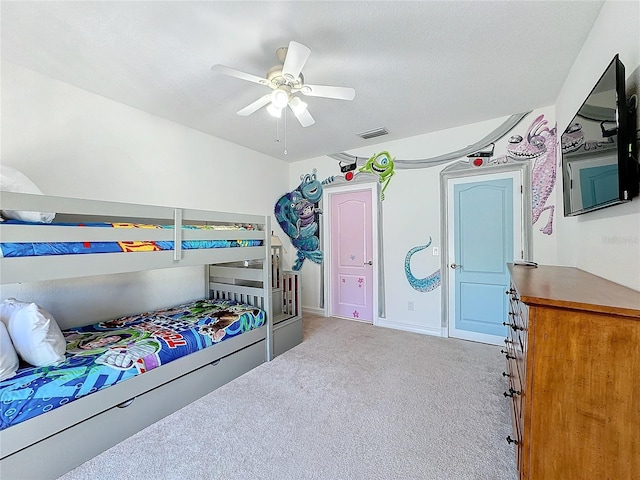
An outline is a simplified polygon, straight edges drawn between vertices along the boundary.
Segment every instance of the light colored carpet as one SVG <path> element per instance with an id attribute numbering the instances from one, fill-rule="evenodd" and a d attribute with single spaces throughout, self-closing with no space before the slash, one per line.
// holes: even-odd
<path id="1" fill-rule="evenodd" d="M 517 478 L 514 451 L 504 438 L 511 432 L 508 404 L 503 395 L 506 385 L 501 375 L 505 362 L 498 347 L 452 339 L 439 338 L 382 328 L 352 321 L 331 318 L 305 317 L 303 343 L 133 436 L 63 476 L 62 480 L 89 479 L 342 479 L 509 480 Z"/>

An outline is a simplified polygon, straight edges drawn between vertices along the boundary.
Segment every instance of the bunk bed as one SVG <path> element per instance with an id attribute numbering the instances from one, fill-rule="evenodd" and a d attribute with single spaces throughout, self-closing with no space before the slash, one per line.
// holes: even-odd
<path id="1" fill-rule="evenodd" d="M 52 478 L 60 475 L 149 425 L 290 348 L 301 340 L 301 317 L 298 308 L 279 315 L 281 328 L 274 334 L 272 256 L 270 241 L 270 217 L 264 216 L 98 201 L 40 195 L 0 192 L 0 204 L 3 211 L 56 212 L 56 222 L 46 225 L 17 222 L 1 222 L 0 229 L 3 255 L 0 259 L 0 280 L 2 285 L 180 267 L 203 266 L 203 302 L 220 302 L 225 307 L 238 303 L 259 314 L 260 321 L 240 334 L 228 335 L 218 330 L 211 337 L 210 346 L 145 371 L 122 382 L 80 397 L 57 408 L 7 427 L 0 431 L 0 471 L 3 478 Z M 51 243 L 79 246 L 81 253 L 58 249 L 42 252 L 38 246 Z M 9 256 L 16 245 L 29 245 L 27 256 Z M 291 293 L 281 294 L 291 308 Z M 101 245 L 97 252 L 84 248 L 94 244 Z M 286 305 L 278 299 L 277 311 L 285 310 Z M 299 285 L 294 293 L 299 298 Z M 87 326 L 73 326 L 81 330 Z"/>
<path id="2" fill-rule="evenodd" d="M 283 269 L 283 247 L 278 237 L 272 237 L 271 250 L 271 288 L 273 321 L 274 355 L 278 355 L 298 344 L 302 341 L 303 334 L 302 323 L 302 294 L 301 290 L 302 284 L 300 273 Z"/>

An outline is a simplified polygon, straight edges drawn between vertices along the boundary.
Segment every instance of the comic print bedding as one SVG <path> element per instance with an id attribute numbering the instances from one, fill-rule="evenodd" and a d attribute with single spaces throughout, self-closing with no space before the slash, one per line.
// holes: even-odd
<path id="1" fill-rule="evenodd" d="M 0 382 L 0 430 L 7 428 L 85 396 L 153 369 L 181 357 L 262 326 L 265 322 L 265 312 L 257 308 L 232 301 L 199 300 L 182 305 L 139 315 L 129 316 L 63 331 L 66 342 L 66 353 L 64 362 L 56 366 L 40 367 L 22 365 L 15 376 Z"/>
<path id="2" fill-rule="evenodd" d="M 0 243 L 0 256 L 7 257 L 17 257 L 80 254 L 172 250 L 174 249 L 174 241 L 124 241 L 122 242 L 58 242 L 18 243 Z M 174 229 L 173 225 L 159 225 L 128 223 L 106 223 L 102 222 L 74 223 L 61 223 L 41 224 L 9 220 L 2 223 L 6 225 L 13 224 L 47 226 L 97 227 L 112 228 Z M 202 249 L 258 246 L 263 243 L 259 240 L 186 240 L 181 242 L 182 249 Z M 182 229 L 209 230 L 251 230 L 253 226 L 247 225 L 226 226 L 214 225 L 183 225 Z"/>

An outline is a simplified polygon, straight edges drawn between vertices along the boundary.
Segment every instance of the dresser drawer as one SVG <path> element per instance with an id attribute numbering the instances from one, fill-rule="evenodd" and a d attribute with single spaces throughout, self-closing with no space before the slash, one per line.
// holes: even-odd
<path id="1" fill-rule="evenodd" d="M 514 451 L 516 458 L 516 464 L 519 471 L 521 471 L 522 449 L 523 440 L 522 429 L 522 419 L 520 403 L 516 398 L 512 398 L 509 403 L 512 422 L 512 430 L 510 435 L 505 440 L 514 446 Z"/>
<path id="2" fill-rule="evenodd" d="M 516 416 L 520 418 L 522 413 L 521 404 L 521 398 L 523 391 L 523 383 L 521 374 L 517 366 L 517 360 L 512 349 L 508 345 L 506 357 L 508 380 L 507 390 L 505 390 L 503 394 L 506 398 L 511 399 L 513 405 L 515 406 Z"/>
<path id="3" fill-rule="evenodd" d="M 512 359 L 512 370 L 516 371 L 519 378 L 519 382 L 524 385 L 524 380 L 526 377 L 526 340 L 527 336 L 525 332 L 509 328 L 509 332 L 505 344 L 509 350 L 508 356 L 515 357 Z"/>
<path id="4" fill-rule="evenodd" d="M 517 331 L 518 335 L 518 339 L 521 346 L 521 351 L 526 352 L 527 345 L 527 341 L 529 325 L 529 316 L 528 307 L 524 304 L 520 302 L 518 310 L 518 314 L 516 317 L 516 325 L 519 327 Z"/>
<path id="5" fill-rule="evenodd" d="M 517 366 L 517 359 L 507 358 L 507 371 L 509 374 L 509 381 L 510 387 L 517 391 L 521 391 L 522 379 L 520 372 Z"/>
<path id="6" fill-rule="evenodd" d="M 512 285 L 509 291 L 505 292 L 509 295 L 508 343 L 511 344 L 515 358 L 516 367 L 519 373 L 521 385 L 524 385 L 526 376 L 526 357 L 528 336 L 529 320 L 529 313 L 527 305 L 520 301 L 520 298 L 515 286 Z"/>
<path id="7" fill-rule="evenodd" d="M 512 432 L 506 439 L 509 443 L 513 445 L 516 458 L 516 464 L 521 472 L 524 418 L 523 401 L 523 389 L 524 381 L 518 364 L 523 355 L 516 338 L 518 334 L 514 332 L 505 342 L 506 348 L 504 352 L 506 359 L 506 365 L 507 387 L 503 394 L 509 402 L 509 406 L 512 419 Z"/>

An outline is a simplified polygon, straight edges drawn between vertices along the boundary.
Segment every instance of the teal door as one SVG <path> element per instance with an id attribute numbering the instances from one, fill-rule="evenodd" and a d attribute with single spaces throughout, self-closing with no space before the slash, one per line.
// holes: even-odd
<path id="1" fill-rule="evenodd" d="M 514 261 L 514 241 L 518 240 L 518 259 L 520 252 L 520 182 L 518 176 L 510 173 L 505 175 L 491 175 L 490 179 L 473 181 L 466 179 L 452 185 L 452 220 L 450 224 L 453 228 L 452 249 L 449 253 L 451 299 L 450 303 L 449 332 L 450 336 L 487 343 L 502 344 L 507 332 L 503 322 L 507 321 L 508 299 L 506 294 L 510 281 L 506 264 Z M 514 209 L 514 199 L 517 204 Z"/>

